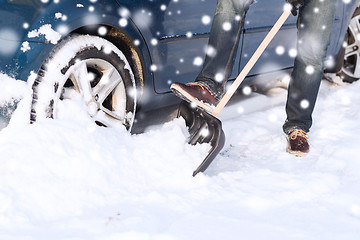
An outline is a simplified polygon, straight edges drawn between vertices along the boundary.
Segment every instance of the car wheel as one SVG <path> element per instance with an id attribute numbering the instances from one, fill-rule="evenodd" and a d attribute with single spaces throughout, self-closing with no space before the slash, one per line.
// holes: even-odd
<path id="1" fill-rule="evenodd" d="M 342 67 L 338 74 L 343 80 L 343 81 L 351 83 L 360 79 L 360 37 L 359 33 L 360 29 L 360 8 L 357 8 L 353 15 L 348 28 L 348 33 L 345 40 L 346 45 L 344 51 L 344 58 L 343 62 Z"/>
<path id="2" fill-rule="evenodd" d="M 49 55 L 47 59 L 42 65 L 32 87 L 33 93 L 31 112 L 31 123 L 42 118 L 57 118 L 58 102 L 67 99 L 71 99 L 80 94 L 89 114 L 99 126 L 114 126 L 121 123 L 130 131 L 134 121 L 136 105 L 136 85 L 134 76 L 131 67 L 124 54 L 114 45 L 110 42 L 98 36 L 80 35 L 67 38 L 57 45 Z"/>

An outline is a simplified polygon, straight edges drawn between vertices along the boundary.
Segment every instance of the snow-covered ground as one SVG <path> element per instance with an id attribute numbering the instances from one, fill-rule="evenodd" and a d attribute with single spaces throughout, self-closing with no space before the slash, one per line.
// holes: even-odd
<path id="1" fill-rule="evenodd" d="M 286 91 L 279 91 L 273 96 L 253 95 L 247 99 L 224 109 L 220 116 L 226 136 L 226 143 L 224 149 L 205 173 L 192 178 L 192 172 L 206 155 L 207 146 L 191 146 L 186 143 L 187 132 L 183 119 L 176 119 L 164 125 L 153 127 L 141 135 L 131 135 L 122 128 L 105 128 L 96 126 L 87 115 L 85 109 L 77 102 L 67 102 L 61 109 L 60 119 L 45 121 L 28 126 L 28 85 L 0 74 L 0 102 L 6 106 L 22 96 L 26 99 L 19 103 L 9 125 L 0 131 L 0 240 L 92 239 L 151 240 L 207 240 L 264 239 L 290 240 L 295 239 L 360 240 L 360 82 L 339 86 L 323 81 L 314 115 L 314 124 L 310 133 L 311 151 L 307 157 L 297 158 L 285 152 L 286 140 L 281 128 L 285 117 L 284 106 Z"/>

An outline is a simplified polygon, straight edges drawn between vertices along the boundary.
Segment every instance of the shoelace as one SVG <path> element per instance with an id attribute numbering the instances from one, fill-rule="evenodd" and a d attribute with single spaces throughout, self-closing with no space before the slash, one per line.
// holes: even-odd
<path id="1" fill-rule="evenodd" d="M 299 136 L 304 137 L 306 140 L 307 141 L 309 142 L 308 138 L 308 134 L 304 131 L 299 129 L 296 129 L 294 130 L 290 133 L 289 138 L 292 140 L 296 139 Z"/>

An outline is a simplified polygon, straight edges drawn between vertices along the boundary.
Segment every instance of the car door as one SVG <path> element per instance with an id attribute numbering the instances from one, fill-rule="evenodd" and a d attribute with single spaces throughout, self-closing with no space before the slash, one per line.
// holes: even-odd
<path id="1" fill-rule="evenodd" d="M 154 80 L 155 92 L 160 93 L 169 92 L 171 83 L 176 82 L 180 82 L 184 83 L 194 81 L 197 75 L 200 71 L 205 57 L 205 49 L 207 45 L 211 24 L 211 20 L 215 11 L 217 0 L 163 0 L 160 5 L 160 10 L 157 14 L 161 15 L 161 20 L 159 26 L 162 28 L 157 30 L 156 36 L 157 44 L 150 44 L 151 51 L 154 69 Z"/>
<path id="2" fill-rule="evenodd" d="M 240 70 L 244 67 L 261 42 L 283 12 L 285 2 L 277 0 L 260 0 L 252 4 L 246 16 L 244 28 L 242 52 L 240 64 Z M 296 24 L 297 18 L 291 15 L 271 42 L 250 72 L 248 76 L 276 71 L 277 70 L 284 69 L 292 67 L 296 53 L 296 41 L 297 35 Z"/>
<path id="3" fill-rule="evenodd" d="M 217 0 L 155 0 L 143 7 L 148 9 L 152 9 L 153 23 L 151 27 L 152 35 L 151 39 L 147 39 L 148 45 L 152 59 L 152 67 L 154 78 L 154 88 L 157 93 L 164 93 L 169 92 L 171 83 L 176 82 L 184 83 L 194 81 L 201 69 L 203 63 L 213 16 L 216 8 Z M 238 57 L 237 61 L 236 66 L 240 62 Z"/>

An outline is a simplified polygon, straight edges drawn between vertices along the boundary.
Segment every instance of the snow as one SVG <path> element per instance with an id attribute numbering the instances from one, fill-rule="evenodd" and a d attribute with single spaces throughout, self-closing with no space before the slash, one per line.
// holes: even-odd
<path id="1" fill-rule="evenodd" d="M 59 119 L 49 119 L 29 125 L 28 103 L 31 92 L 26 83 L 12 79 L 5 75 L 0 75 L 0 104 L 4 104 L 22 99 L 8 126 L 0 131 L 0 239 L 68 239 L 184 240 L 253 239 L 260 240 L 271 239 L 286 240 L 297 239 L 356 240 L 360 238 L 360 151 L 358 147 L 360 140 L 360 82 L 338 85 L 323 81 L 314 115 L 314 124 L 310 133 L 311 151 L 305 158 L 295 157 L 285 152 L 286 140 L 281 129 L 285 116 L 284 109 L 286 90 L 276 89 L 268 96 L 253 93 L 237 103 L 226 107 L 220 115 L 226 136 L 225 147 L 206 172 L 192 178 L 192 172 L 206 155 L 209 145 L 190 146 L 186 144 L 187 132 L 183 119 L 177 119 L 159 126 L 153 126 L 143 134 L 131 135 L 123 128 L 99 128 L 88 116 L 80 100 L 67 101 L 59 106 Z"/>
<path id="2" fill-rule="evenodd" d="M 46 39 L 47 40 L 53 44 L 57 44 L 61 37 L 61 34 L 52 29 L 52 25 L 50 24 L 44 24 L 46 25 L 42 25 L 39 29 L 30 31 L 28 34 L 28 37 L 31 38 L 35 38 L 41 36 L 39 35 L 44 35 Z"/>

